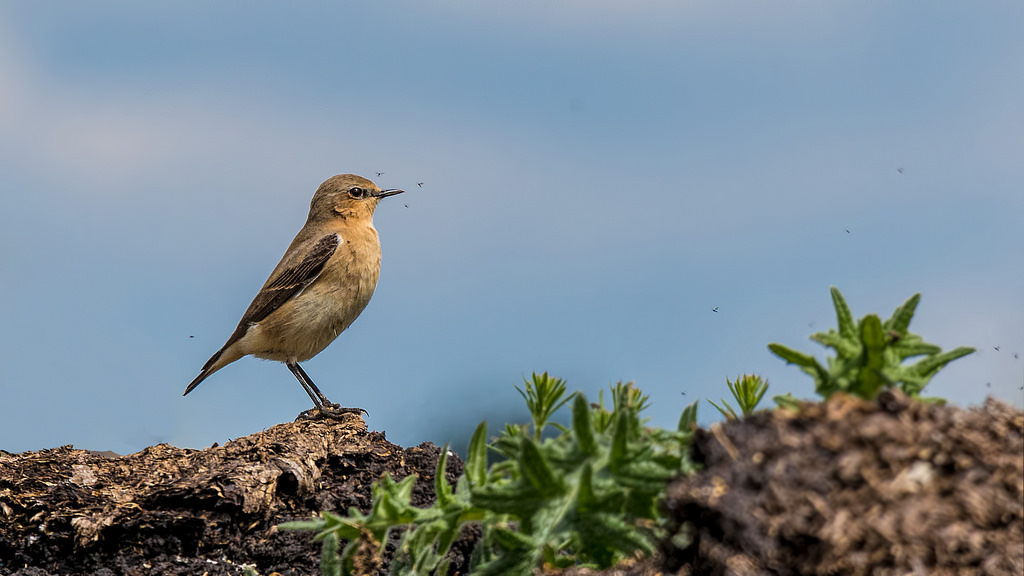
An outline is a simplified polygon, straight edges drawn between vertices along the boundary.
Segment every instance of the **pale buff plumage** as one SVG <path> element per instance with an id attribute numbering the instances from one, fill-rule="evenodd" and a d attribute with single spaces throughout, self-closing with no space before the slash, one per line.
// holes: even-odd
<path id="1" fill-rule="evenodd" d="M 399 190 L 382 190 L 369 180 L 352 174 L 333 176 L 319 186 L 311 202 L 307 220 L 262 288 L 248 308 L 235 331 L 222 348 L 207 361 L 200 373 L 184 390 L 186 395 L 211 374 L 246 355 L 284 362 L 297 378 L 318 408 L 332 405 L 297 364 L 318 354 L 354 321 L 369 302 L 378 281 L 381 257 L 380 243 L 372 221 L 373 212 L 381 198 L 403 192 Z"/>

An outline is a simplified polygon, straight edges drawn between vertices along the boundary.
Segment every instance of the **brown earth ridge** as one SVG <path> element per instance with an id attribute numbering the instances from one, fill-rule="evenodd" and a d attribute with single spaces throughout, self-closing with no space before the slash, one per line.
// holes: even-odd
<path id="1" fill-rule="evenodd" d="M 369 510 L 372 483 L 388 471 L 398 480 L 414 472 L 420 480 L 414 489 L 413 503 L 425 507 L 434 501 L 433 481 L 440 449 L 429 443 L 406 449 L 388 442 L 383 433 L 369 432 L 360 416 L 346 414 L 343 420 L 304 420 L 284 424 L 204 450 L 183 449 L 161 444 L 127 456 L 109 457 L 68 446 L 17 455 L 0 451 L 0 574 L 21 576 L 74 575 L 240 575 L 246 564 L 254 566 L 258 574 L 307 575 L 319 574 L 320 547 L 309 532 L 280 531 L 276 526 L 284 521 L 307 520 L 320 510 L 343 511 L 352 506 Z M 463 470 L 460 459 L 450 456 L 447 477 L 453 484 Z"/>
<path id="2" fill-rule="evenodd" d="M 838 395 L 825 403 L 805 403 L 796 411 L 771 410 L 696 432 L 691 450 L 702 471 L 669 485 L 665 506 L 672 528 L 657 558 L 626 563 L 606 574 L 972 574 L 1024 574 L 1024 413 L 994 399 L 972 409 L 923 404 L 887 390 L 873 403 Z M 418 474 L 413 500 L 424 507 L 434 500 L 433 478 L 440 449 L 430 443 L 407 449 L 389 443 L 382 433 L 368 432 L 361 417 L 291 422 L 205 450 L 187 450 L 162 444 L 125 457 L 108 457 L 70 447 L 15 454 L 0 451 L 0 574 L 7 576 L 184 574 L 239 575 L 247 563 L 259 574 L 318 575 L 319 547 L 310 533 L 277 530 L 278 523 L 312 516 L 320 510 L 369 509 L 371 483 L 387 471 L 397 478 Z M 463 540 L 454 549 L 451 573 L 464 573 L 472 540 Z M 453 485 L 462 468 L 458 459 L 450 457 L 446 476 Z M 376 573 L 385 574 L 393 540 Z M 567 573 L 595 573 L 581 568 Z"/>

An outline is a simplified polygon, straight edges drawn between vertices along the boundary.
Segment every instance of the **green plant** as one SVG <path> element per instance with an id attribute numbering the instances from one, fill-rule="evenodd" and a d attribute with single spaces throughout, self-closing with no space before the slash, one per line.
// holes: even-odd
<path id="1" fill-rule="evenodd" d="M 532 382 L 524 379 L 525 391 L 517 386 L 515 388 L 525 400 L 533 421 L 534 435 L 535 440 L 540 440 L 540 434 L 547 424 L 551 416 L 574 396 L 574 394 L 565 395 L 566 387 L 563 379 L 549 377 L 548 372 L 539 375 L 532 373 Z"/>
<path id="2" fill-rule="evenodd" d="M 602 400 L 597 406 L 590 406 L 583 395 L 577 394 L 572 407 L 572 426 L 561 435 L 539 443 L 527 435 L 502 435 L 492 447 L 508 459 L 496 466 L 491 481 L 473 490 L 472 503 L 517 522 L 516 532 L 501 526 L 495 532 L 502 535 L 489 547 L 498 557 L 481 566 L 481 574 L 503 574 L 509 565 L 535 567 L 540 560 L 557 567 L 583 563 L 605 568 L 634 553 L 650 553 L 659 518 L 657 503 L 669 478 L 691 468 L 685 450 L 690 430 L 667 431 L 644 428 L 638 415 L 649 399 L 630 384 L 619 384 L 612 388 L 612 411 L 607 411 Z"/>
<path id="3" fill-rule="evenodd" d="M 776 403 L 777 407 L 784 409 L 797 410 L 800 405 L 800 400 L 791 395 L 788 391 L 786 394 L 773 396 L 772 400 Z"/>
<path id="4" fill-rule="evenodd" d="M 754 412 L 757 406 L 768 389 L 768 383 L 759 376 L 743 374 L 733 382 L 727 378 L 727 384 L 731 393 L 739 406 L 744 417 L 748 416 Z M 712 401 L 708 400 L 727 420 L 736 420 L 740 418 L 726 400 L 722 399 L 723 408 Z"/>
<path id="5" fill-rule="evenodd" d="M 812 356 L 775 343 L 769 345 L 770 350 L 788 363 L 795 364 L 814 378 L 816 392 L 826 398 L 839 390 L 867 399 L 874 399 L 883 386 L 898 386 L 907 396 L 917 397 L 934 375 L 951 361 L 974 352 L 974 348 L 962 347 L 943 353 L 939 346 L 925 343 L 920 336 L 909 332 L 908 328 L 920 298 L 919 293 L 912 296 L 894 311 L 893 315 L 883 322 L 876 314 L 870 314 L 855 322 L 849 308 L 837 287 L 831 287 L 831 295 L 836 312 L 838 328 L 811 335 L 812 340 L 835 350 L 836 356 L 827 358 L 828 369 L 824 367 Z M 903 360 L 918 356 L 926 356 L 914 364 L 904 365 Z M 923 399 L 937 402 L 942 399 Z"/>
<path id="6" fill-rule="evenodd" d="M 678 431 L 685 432 L 691 432 L 697 429 L 697 419 L 698 403 L 694 402 L 686 407 L 681 414 L 677 429 Z"/>
<path id="7" fill-rule="evenodd" d="M 410 524 L 414 529 L 406 532 L 392 566 L 392 572 L 402 574 L 447 573 L 445 553 L 458 536 L 462 523 L 483 520 L 483 512 L 472 507 L 469 501 L 469 487 L 474 478 L 479 481 L 482 474 L 486 474 L 486 425 L 481 423 L 471 441 L 464 474 L 453 491 L 445 476 L 448 448 L 443 448 L 435 473 L 436 503 L 430 508 L 417 508 L 410 503 L 416 475 L 411 475 L 396 483 L 388 474 L 372 486 L 373 502 L 369 513 L 365 514 L 353 507 L 346 517 L 324 511 L 320 518 L 280 524 L 281 529 L 317 531 L 315 539 L 322 541 L 321 571 L 324 576 L 337 576 L 353 573 L 355 556 L 365 542 L 376 546 L 382 551 L 390 530 Z M 350 541 L 339 556 L 339 543 L 341 539 Z"/>
<path id="8" fill-rule="evenodd" d="M 606 409 L 602 392 L 599 404 L 590 405 L 581 393 L 566 396 L 563 381 L 535 374 L 522 393 L 530 409 L 534 426 L 508 426 L 490 447 L 506 458 L 487 467 L 486 423 L 479 424 L 471 440 L 463 474 L 453 490 L 444 475 L 446 456 L 440 458 L 435 478 L 436 502 L 428 509 L 411 506 L 412 475 L 397 483 L 385 475 L 373 488 L 373 504 L 368 515 L 350 508 L 347 518 L 326 512 L 311 521 L 286 523 L 281 528 L 317 531 L 316 538 L 323 541 L 322 572 L 332 576 L 353 571 L 355 555 L 369 542 L 381 552 L 390 530 L 407 526 L 391 565 L 392 574 L 444 574 L 448 568 L 447 552 L 469 522 L 478 524 L 482 535 L 471 560 L 472 573 L 483 575 L 530 575 L 542 564 L 558 567 L 582 564 L 605 568 L 631 555 L 652 553 L 654 539 L 662 533 L 659 504 L 667 479 L 693 470 L 686 451 L 696 416 L 696 402 L 685 409 L 677 431 L 646 428 L 638 415 L 649 400 L 631 384 L 618 384 L 611 388 L 612 408 Z M 555 426 L 560 433 L 544 439 L 542 434 L 555 409 L 572 399 L 571 427 Z M 337 552 L 339 540 L 350 540 L 339 557 Z"/>

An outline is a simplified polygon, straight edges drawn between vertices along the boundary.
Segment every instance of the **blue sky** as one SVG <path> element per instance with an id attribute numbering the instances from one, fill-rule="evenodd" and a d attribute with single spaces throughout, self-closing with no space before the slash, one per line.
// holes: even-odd
<path id="1" fill-rule="evenodd" d="M 375 218 L 385 252 L 380 284 L 367 310 L 330 348 L 303 366 L 330 399 L 369 410 L 368 424 L 402 445 L 465 440 L 480 419 L 526 418 L 514 386 L 532 371 L 548 371 L 591 396 L 618 380 L 633 380 L 652 397 L 651 422 L 672 427 L 685 403 L 726 396 L 725 378 L 752 371 L 768 377 L 772 393 L 812 394 L 811 379 L 767 352 L 774 341 L 824 355 L 806 336 L 834 325 L 827 287 L 839 286 L 856 314 L 888 314 L 914 292 L 924 293 L 912 329 L 945 348 L 971 344 L 979 353 L 953 363 L 934 380 L 928 392 L 970 406 L 990 395 L 1023 405 L 1024 317 L 1024 6 L 1016 2 L 518 2 L 450 2 L 267 3 L 3 3 L 0 8 L 0 294 L 6 303 L 0 331 L 0 450 L 21 451 L 65 445 L 127 453 L 161 442 L 200 448 L 290 420 L 310 402 L 284 365 L 247 358 L 217 373 L 186 399 L 180 394 L 208 357 L 220 347 L 304 220 L 313 190 L 332 174 L 354 172 L 410 193 L 382 202 Z M 712 421 L 715 410 L 704 403 L 700 421 Z"/>

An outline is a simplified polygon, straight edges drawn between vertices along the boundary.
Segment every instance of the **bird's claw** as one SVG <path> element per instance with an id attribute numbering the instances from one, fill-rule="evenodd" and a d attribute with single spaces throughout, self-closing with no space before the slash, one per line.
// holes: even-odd
<path id="1" fill-rule="evenodd" d="M 296 419 L 296 421 L 302 421 L 315 420 L 327 418 L 328 419 L 343 420 L 347 414 L 368 415 L 367 410 L 360 408 L 347 408 L 335 403 L 330 403 L 319 407 L 315 407 L 301 412 Z"/>

